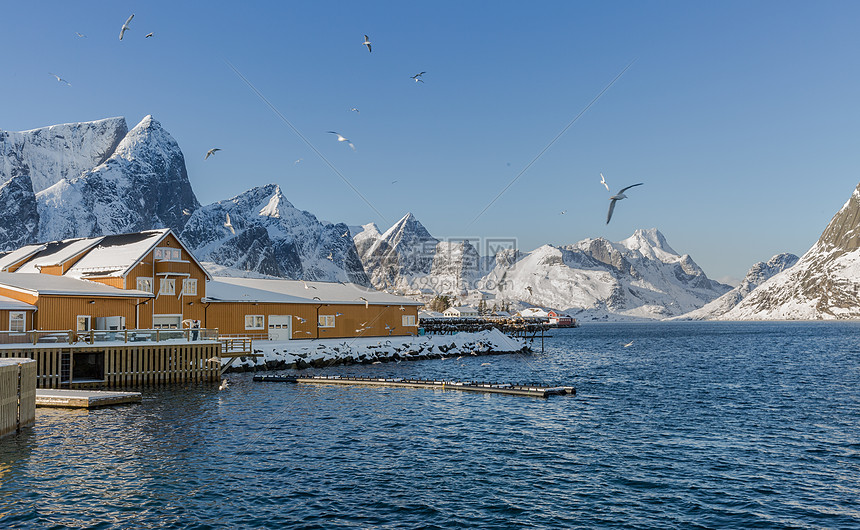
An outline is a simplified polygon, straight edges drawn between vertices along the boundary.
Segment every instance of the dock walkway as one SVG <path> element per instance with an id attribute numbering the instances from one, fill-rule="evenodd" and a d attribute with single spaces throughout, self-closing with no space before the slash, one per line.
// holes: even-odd
<path id="1" fill-rule="evenodd" d="M 314 376 L 308 377 L 260 375 L 254 377 L 254 381 L 261 382 L 280 382 L 312 384 L 353 385 L 416 388 L 465 391 L 470 392 L 493 393 L 522 396 L 546 398 L 552 395 L 575 395 L 575 388 L 570 386 L 547 387 L 536 385 L 523 385 L 510 383 L 468 382 L 395 378 L 375 378 L 336 376 Z"/>

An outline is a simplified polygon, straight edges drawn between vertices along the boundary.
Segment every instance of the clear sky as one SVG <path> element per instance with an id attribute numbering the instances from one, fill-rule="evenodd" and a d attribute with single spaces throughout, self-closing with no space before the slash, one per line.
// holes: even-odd
<path id="1" fill-rule="evenodd" d="M 5 46 L 0 77 L 0 129 L 18 131 L 59 123 L 125 116 L 130 127 L 150 113 L 176 138 L 186 157 L 189 177 L 202 205 L 231 197 L 255 185 L 277 182 L 293 204 L 328 221 L 361 224 L 373 221 L 383 230 L 410 210 L 437 237 L 516 237 L 522 250 L 602 236 L 617 242 L 639 228 L 658 227 L 677 251 L 690 254 L 712 278 L 742 277 L 751 264 L 783 251 L 801 254 L 811 246 L 860 180 L 860 2 L 449 2 L 421 2 L 161 2 L 3 2 L 0 30 Z M 632 60 L 631 68 L 473 224 L 474 217 Z M 369 208 L 224 62 L 228 59 L 374 206 Z M 608 194 L 598 180 L 601 171 L 613 189 L 644 181 L 619 203 L 610 226 L 605 224 Z M 136 15 L 123 41 L 118 40 L 119 27 L 132 12 Z M 355 153 L 328 132 L 339 131 L 356 145 Z M 214 146 L 223 150 L 204 162 L 205 152 Z M 364 33 L 371 37 L 373 53 L 362 45 Z M 48 72 L 59 74 L 73 86 L 58 83 Z M 409 78 L 425 70 L 423 85 Z"/>

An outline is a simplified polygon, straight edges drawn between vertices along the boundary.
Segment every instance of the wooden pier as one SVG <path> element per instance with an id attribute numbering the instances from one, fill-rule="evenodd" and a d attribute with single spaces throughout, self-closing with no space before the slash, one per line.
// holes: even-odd
<path id="1" fill-rule="evenodd" d="M 142 397 L 140 392 L 118 392 L 78 390 L 40 389 L 36 391 L 36 406 L 41 407 L 82 408 L 87 409 L 106 406 L 141 402 Z"/>
<path id="2" fill-rule="evenodd" d="M 546 398 L 552 395 L 575 395 L 575 388 L 568 386 L 548 387 L 536 385 L 523 385 L 510 383 L 468 382 L 395 378 L 373 378 L 338 376 L 312 376 L 308 377 L 260 375 L 254 377 L 254 381 L 261 382 L 281 382 L 311 384 L 352 385 L 395 387 L 467 391 L 468 392 L 493 393 L 509 395 Z"/>

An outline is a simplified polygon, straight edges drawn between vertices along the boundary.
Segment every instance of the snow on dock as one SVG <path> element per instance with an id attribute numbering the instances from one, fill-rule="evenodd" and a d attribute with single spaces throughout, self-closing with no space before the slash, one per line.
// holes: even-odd
<path id="1" fill-rule="evenodd" d="M 86 390 L 36 389 L 36 407 L 89 408 L 131 403 L 140 403 L 142 398 L 140 392 L 117 392 Z"/>

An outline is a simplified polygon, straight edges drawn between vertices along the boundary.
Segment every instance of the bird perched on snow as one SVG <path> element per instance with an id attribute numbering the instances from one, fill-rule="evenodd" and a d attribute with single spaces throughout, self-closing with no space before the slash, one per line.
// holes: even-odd
<path id="1" fill-rule="evenodd" d="M 235 234 L 235 230 L 231 222 L 231 220 L 228 212 L 226 215 L 226 221 L 223 226 L 224 226 L 230 230 L 232 234 Z"/>
<path id="2" fill-rule="evenodd" d="M 119 36 L 119 40 L 122 40 L 125 32 L 126 31 L 130 29 L 129 25 L 135 15 L 133 14 L 123 23 Z"/>
<path id="3" fill-rule="evenodd" d="M 57 75 L 49 72 L 50 75 L 54 76 L 57 80 L 59 82 L 65 83 L 67 86 L 71 86 L 71 84 L 69 82 Z"/>
<path id="4" fill-rule="evenodd" d="M 610 192 L 611 191 L 608 185 L 605 180 L 605 179 L 601 172 L 600 174 L 601 178 L 601 184 L 603 184 L 608 192 Z"/>
<path id="5" fill-rule="evenodd" d="M 615 207 L 616 202 L 623 199 L 628 197 L 623 193 L 630 188 L 644 184 L 645 183 L 638 183 L 633 185 L 623 188 L 618 192 L 614 195 L 610 197 L 610 203 L 607 218 L 606 224 L 609 224 Z"/>
<path id="6" fill-rule="evenodd" d="M 204 160 L 208 159 L 209 156 L 214 155 L 214 153 L 221 150 L 220 148 L 213 148 L 209 150 L 208 150 L 206 155 L 204 158 Z"/>
<path id="7" fill-rule="evenodd" d="M 369 52 L 372 52 L 371 45 L 372 44 L 370 40 L 369 39 L 368 35 L 364 35 L 364 42 L 361 44 L 366 45 Z"/>
<path id="8" fill-rule="evenodd" d="M 420 78 L 421 76 L 427 72 L 425 72 L 423 71 L 419 73 L 412 76 L 410 77 L 416 82 L 425 82 L 421 79 Z"/>
<path id="9" fill-rule="evenodd" d="M 219 391 L 222 391 L 228 388 L 229 385 L 227 380 L 225 379 L 223 379 L 219 387 Z"/>
<path id="10" fill-rule="evenodd" d="M 359 299 L 365 302 L 366 308 L 370 307 L 369 306 L 369 301 L 367 299 L 363 297 L 359 297 Z"/>
<path id="11" fill-rule="evenodd" d="M 338 137 L 338 141 L 341 142 L 347 142 L 348 145 L 354 150 L 355 150 L 355 146 L 346 138 L 340 134 L 334 131 L 326 131 L 329 133 L 334 134 Z"/>
<path id="12" fill-rule="evenodd" d="M 153 32 L 151 32 L 146 35 L 145 34 L 145 38 L 149 38 L 154 36 Z"/>
<path id="13" fill-rule="evenodd" d="M 306 290 L 311 289 L 316 289 L 316 287 L 308 284 L 308 283 L 303 280 L 302 281 L 303 285 Z"/>

